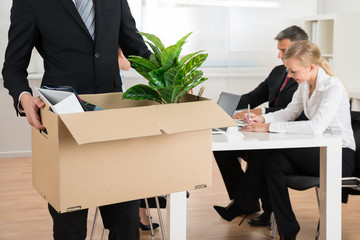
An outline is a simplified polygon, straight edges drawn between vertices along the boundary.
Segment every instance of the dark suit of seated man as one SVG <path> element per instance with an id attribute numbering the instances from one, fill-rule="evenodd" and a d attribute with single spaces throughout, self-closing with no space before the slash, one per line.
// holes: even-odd
<path id="1" fill-rule="evenodd" d="M 285 108 L 291 102 L 292 96 L 299 86 L 293 78 L 287 78 L 287 71 L 285 65 L 279 65 L 274 68 L 266 79 L 250 92 L 242 96 L 237 108 L 238 110 L 247 108 L 249 103 L 252 112 L 258 115 L 279 110 Z M 235 199 L 242 194 L 242 190 L 240 186 L 240 181 L 247 181 L 239 160 L 241 158 L 248 162 L 248 167 L 252 164 L 259 164 L 258 161 L 251 161 L 251 151 L 215 151 L 214 155 L 222 176 L 230 199 Z M 279 51 L 278 57 L 282 60 L 286 49 L 295 41 L 308 39 L 307 34 L 300 28 L 296 26 L 291 26 L 280 32 L 275 38 L 278 42 L 277 47 Z M 264 213 L 258 218 L 249 220 L 250 225 L 265 226 L 269 224 L 270 216 L 272 209 L 270 201 L 268 200 L 266 184 L 263 184 L 264 188 L 261 192 L 261 200 Z M 234 115 L 234 118 L 243 119 L 245 114 L 248 114 L 246 109 Z M 269 108 L 255 108 L 268 101 Z M 261 166 L 252 166 L 251 169 L 261 169 Z M 244 209 L 249 209 L 249 206 L 243 206 Z M 303 114 L 299 119 L 304 119 Z M 253 209 L 255 212 L 261 209 Z M 249 198 L 254 200 L 254 197 Z"/>

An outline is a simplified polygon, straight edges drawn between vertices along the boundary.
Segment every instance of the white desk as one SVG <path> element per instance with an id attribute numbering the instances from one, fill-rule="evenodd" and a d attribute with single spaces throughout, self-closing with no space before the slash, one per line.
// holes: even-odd
<path id="1" fill-rule="evenodd" d="M 234 150 L 268 149 L 285 148 L 320 147 L 320 239 L 336 240 L 341 239 L 341 171 L 342 167 L 341 160 L 341 151 L 342 147 L 340 138 L 307 135 L 287 134 L 263 133 L 239 132 L 236 126 L 228 129 L 227 133 L 219 138 L 227 138 L 227 142 L 217 142 L 214 140 L 220 136 L 213 136 L 213 151 Z M 170 194 L 168 198 L 167 237 L 168 240 L 186 240 L 186 200 L 185 191 L 180 193 Z"/>
<path id="2" fill-rule="evenodd" d="M 349 91 L 349 97 L 351 98 L 351 102 L 352 106 L 351 110 L 356 111 L 360 111 L 360 89 L 358 88 L 354 88 L 350 90 Z"/>
<path id="3" fill-rule="evenodd" d="M 320 239 L 336 240 L 341 239 L 341 171 L 342 173 L 341 154 L 342 146 L 340 138 L 307 135 L 289 134 L 262 133 L 246 132 L 240 132 L 236 128 L 229 128 L 226 134 L 227 142 L 215 142 L 214 140 L 220 136 L 213 136 L 213 147 L 213 151 L 234 150 L 268 149 L 285 148 L 320 147 L 320 234 Z"/>

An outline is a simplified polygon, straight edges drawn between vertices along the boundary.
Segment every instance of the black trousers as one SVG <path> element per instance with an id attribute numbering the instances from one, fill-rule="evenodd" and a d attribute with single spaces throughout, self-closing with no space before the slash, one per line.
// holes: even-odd
<path id="1" fill-rule="evenodd" d="M 235 199 L 235 192 L 244 174 L 244 172 L 238 159 L 239 157 L 245 159 L 246 151 L 214 151 L 213 153 L 221 174 L 228 194 L 230 199 Z"/>
<path id="2" fill-rule="evenodd" d="M 297 149 L 287 149 L 269 150 L 267 154 L 263 155 L 264 160 L 263 165 L 270 198 L 279 230 L 279 234 L 282 235 L 289 233 L 300 227 L 297 221 L 291 206 L 286 180 L 286 175 L 298 175 L 319 176 L 319 167 L 320 163 L 319 159 L 320 153 L 320 148 L 301 148 Z M 347 148 L 343 148 L 342 153 L 342 177 L 351 176 L 353 173 L 355 165 L 355 158 L 354 160 L 355 152 L 352 150 Z"/>
<path id="3" fill-rule="evenodd" d="M 217 151 L 213 152 L 215 158 L 223 179 L 230 199 L 234 199 L 241 209 L 247 211 L 252 211 L 258 207 L 258 201 L 261 197 L 262 207 L 264 211 L 272 211 L 271 204 L 262 170 L 262 161 L 264 152 L 256 150 L 252 151 L 249 150 L 245 151 Z M 242 169 L 237 157 L 240 157 L 246 161 L 247 161 L 247 167 L 246 172 Z"/>
<path id="4" fill-rule="evenodd" d="M 148 202 L 149 208 L 156 208 L 156 202 L 155 197 L 150 197 L 152 198 L 147 198 Z M 167 198 L 159 196 L 161 197 L 158 197 L 159 203 L 159 207 L 162 208 L 166 208 L 166 199 Z M 141 199 L 140 208 L 146 208 L 146 204 L 144 199 Z"/>
<path id="5" fill-rule="evenodd" d="M 139 212 L 140 200 L 114 204 L 99 207 L 104 226 L 105 228 L 110 230 L 109 235 L 109 240 L 139 240 Z M 48 208 L 53 220 L 53 234 L 54 240 L 85 240 L 87 231 L 87 223 L 88 209 L 65 213 L 58 213 L 49 203 Z"/>

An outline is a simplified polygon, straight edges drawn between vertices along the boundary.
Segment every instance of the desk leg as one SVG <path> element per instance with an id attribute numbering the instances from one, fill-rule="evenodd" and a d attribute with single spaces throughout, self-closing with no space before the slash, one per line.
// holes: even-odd
<path id="1" fill-rule="evenodd" d="M 341 159 L 342 153 L 341 142 L 338 144 L 336 144 L 325 147 L 321 147 L 320 152 L 320 240 L 336 240 L 341 239 L 341 187 L 342 163 Z"/>
<path id="2" fill-rule="evenodd" d="M 355 111 L 359 111 L 360 109 L 360 100 L 355 98 L 352 98 L 351 101 L 351 110 Z"/>
<path id="3" fill-rule="evenodd" d="M 179 193 L 174 193 L 167 195 L 167 222 L 166 226 L 167 226 L 166 234 L 167 236 L 167 240 L 186 240 L 186 192 L 177 192 Z"/>

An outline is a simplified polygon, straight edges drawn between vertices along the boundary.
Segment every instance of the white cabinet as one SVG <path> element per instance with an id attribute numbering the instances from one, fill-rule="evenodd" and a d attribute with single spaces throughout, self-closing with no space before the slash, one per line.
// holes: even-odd
<path id="1" fill-rule="evenodd" d="M 344 14 L 323 14 L 312 16 L 304 17 L 304 29 L 309 35 L 309 39 L 318 45 L 324 58 L 331 64 L 337 74 L 344 82 L 349 89 L 354 88 L 360 88 L 360 76 L 357 70 L 360 68 L 360 28 L 356 27 L 360 24 L 360 13 L 348 13 Z"/>
<path id="2" fill-rule="evenodd" d="M 329 14 L 325 14 L 323 15 L 318 15 L 314 16 L 306 17 L 304 21 L 304 29 L 308 34 L 311 41 L 315 43 L 319 47 L 323 57 L 331 64 L 334 56 L 333 50 L 334 48 L 334 23 L 337 15 Z"/>

